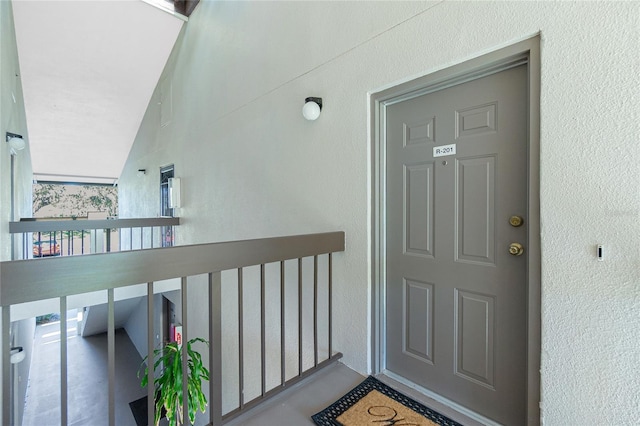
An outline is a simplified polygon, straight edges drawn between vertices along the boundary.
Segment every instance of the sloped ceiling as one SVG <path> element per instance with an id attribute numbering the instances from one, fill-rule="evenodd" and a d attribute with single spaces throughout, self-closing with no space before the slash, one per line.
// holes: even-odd
<path id="1" fill-rule="evenodd" d="M 27 139 L 30 147 L 35 178 L 41 181 L 112 183 L 119 177 L 154 89 L 184 22 L 179 18 L 139 0 L 117 1 L 66 1 L 48 0 L 40 1 L 14 0 L 13 5 L 21 79 L 23 88 L 28 130 Z"/>

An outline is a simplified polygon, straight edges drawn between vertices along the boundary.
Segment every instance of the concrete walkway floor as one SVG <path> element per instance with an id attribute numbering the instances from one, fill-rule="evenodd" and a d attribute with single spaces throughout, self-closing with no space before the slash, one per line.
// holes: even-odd
<path id="1" fill-rule="evenodd" d="M 314 425 L 311 416 L 330 405 L 363 381 L 366 378 L 341 363 L 336 363 L 299 383 L 270 400 L 229 422 L 224 426 L 299 426 Z M 481 424 L 458 412 L 386 376 L 376 377 L 391 387 L 466 426 L 482 426 Z"/>
<path id="2" fill-rule="evenodd" d="M 77 336 L 75 315 L 70 317 L 67 323 L 68 349 L 68 424 L 75 426 L 88 425 L 86 426 L 107 425 L 108 419 L 107 333 L 86 337 Z M 37 326 L 32 357 L 32 361 L 22 426 L 51 426 L 60 425 L 60 336 L 59 321 Z M 125 331 L 119 328 L 115 333 L 116 351 L 115 364 L 116 372 L 115 403 L 116 425 L 121 426 L 137 426 L 128 403 L 146 395 L 146 389 L 140 387 L 136 374 L 142 360 Z"/>

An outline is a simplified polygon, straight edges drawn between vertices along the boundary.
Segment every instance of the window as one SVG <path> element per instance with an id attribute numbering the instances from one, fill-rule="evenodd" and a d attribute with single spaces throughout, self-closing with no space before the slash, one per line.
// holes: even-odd
<path id="1" fill-rule="evenodd" d="M 173 217 L 173 210 L 170 206 L 169 197 L 169 179 L 174 177 L 174 164 L 160 168 L 160 215 L 164 217 Z M 162 247 L 169 247 L 173 246 L 174 240 L 174 231 L 172 226 L 163 226 L 161 230 L 162 234 Z"/>

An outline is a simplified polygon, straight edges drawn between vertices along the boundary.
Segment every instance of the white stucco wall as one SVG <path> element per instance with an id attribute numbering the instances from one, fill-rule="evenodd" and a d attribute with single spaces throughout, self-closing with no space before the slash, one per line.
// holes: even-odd
<path id="1" fill-rule="evenodd" d="M 0 134 L 1 138 L 0 143 L 0 261 L 12 260 L 12 248 L 8 225 L 11 220 L 23 217 L 31 217 L 31 195 L 32 173 L 22 89 L 13 21 L 11 2 L 0 1 Z M 35 325 L 35 320 L 31 319 L 12 323 L 12 346 L 23 346 L 27 359 L 16 367 L 17 379 L 15 383 L 17 400 L 24 400 L 27 386 Z M 6 132 L 21 134 L 27 142 L 27 147 L 14 157 L 15 176 L 14 193 L 15 210 L 13 219 L 11 215 L 11 153 L 5 138 Z M 17 424 L 22 421 L 23 406 L 15 403 L 12 420 Z M 21 252 L 21 237 L 16 237 L 13 251 L 18 259 Z"/>
<path id="2" fill-rule="evenodd" d="M 162 77 L 172 83 L 173 115 L 169 124 L 160 128 L 160 92 L 154 95 L 120 180 L 120 217 L 158 215 L 158 167 L 173 163 L 182 182 L 183 207 L 178 214 L 185 219 L 176 236 L 179 244 L 336 230 L 347 232 L 347 250 L 334 258 L 335 348 L 345 353 L 344 362 L 362 373 L 368 372 L 370 304 L 370 141 L 368 135 L 368 94 L 541 33 L 541 174 L 542 278 L 542 417 L 546 425 L 637 424 L 640 417 L 640 375 L 634 370 L 640 360 L 640 253 L 638 172 L 639 48 L 640 2 L 358 2 L 223 2 L 203 1 L 186 26 Z M 299 112 L 306 96 L 323 96 L 324 106 L 320 120 L 306 123 Z M 593 249 L 597 243 L 605 244 L 605 262 L 596 262 Z M 135 175 L 140 167 L 149 171 L 142 178 Z"/>
<path id="3" fill-rule="evenodd" d="M 28 137 L 16 43 L 11 4 L 10 2 L 0 2 L 0 134 L 2 138 L 0 152 L 0 260 L 11 260 L 11 242 L 8 224 L 11 219 L 11 153 L 5 138 L 7 132 L 21 134 L 28 145 L 14 157 L 15 173 L 15 219 L 18 220 L 22 217 L 31 217 L 31 209 L 32 173 Z M 16 245 L 20 243 L 21 239 L 17 237 Z"/>

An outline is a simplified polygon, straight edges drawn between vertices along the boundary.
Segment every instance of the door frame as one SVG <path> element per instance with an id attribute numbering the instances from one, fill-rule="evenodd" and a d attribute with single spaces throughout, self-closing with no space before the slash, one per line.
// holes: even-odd
<path id="1" fill-rule="evenodd" d="M 527 425 L 539 425 L 540 417 L 541 296 L 540 200 L 540 36 L 536 35 L 520 42 L 426 75 L 377 92 L 370 93 L 371 204 L 371 272 L 372 282 L 371 305 L 371 355 L 370 364 L 373 375 L 383 373 L 386 367 L 385 351 L 386 297 L 385 291 L 386 285 L 386 206 L 386 106 L 418 96 L 447 88 L 526 63 L 528 67 L 528 183 L 528 249 L 526 253 L 527 267 L 526 274 L 527 284 Z"/>

